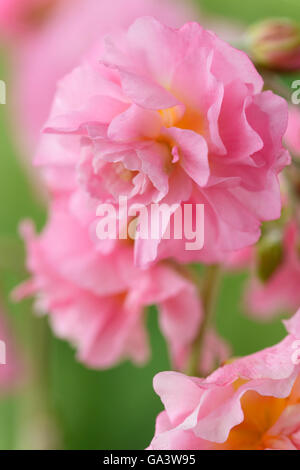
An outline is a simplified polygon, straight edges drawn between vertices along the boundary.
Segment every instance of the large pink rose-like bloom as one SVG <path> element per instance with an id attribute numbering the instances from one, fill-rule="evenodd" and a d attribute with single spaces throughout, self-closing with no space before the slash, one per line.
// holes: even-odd
<path id="1" fill-rule="evenodd" d="M 26 222 L 22 229 L 27 246 L 28 254 L 27 267 L 33 278 L 17 289 L 14 295 L 17 299 L 37 293 L 37 309 L 43 312 L 49 312 L 52 326 L 57 335 L 70 341 L 77 348 L 79 360 L 92 367 L 99 368 L 107 368 L 127 357 L 138 363 L 144 362 L 148 356 L 147 335 L 145 325 L 145 307 L 158 304 L 160 327 L 168 342 L 171 354 L 175 363 L 182 355 L 197 333 L 202 317 L 202 309 L 196 286 L 167 264 L 161 263 L 150 269 L 142 271 L 134 266 L 132 246 L 126 241 L 121 241 L 108 249 L 97 245 L 84 222 L 84 216 L 79 220 L 69 209 L 69 202 L 63 197 L 52 202 L 49 222 L 40 236 L 35 235 L 32 226 Z"/>
<path id="2" fill-rule="evenodd" d="M 281 450 L 300 450 L 300 310 L 294 318 L 286 323 L 289 334 L 282 342 L 275 346 L 233 362 L 219 369 L 205 379 L 190 377 L 174 372 L 163 372 L 154 377 L 154 387 L 157 394 L 161 397 L 165 410 L 158 416 L 155 436 L 149 449 L 199 450 L 203 449 L 248 450 L 276 449 Z"/>
<path id="3" fill-rule="evenodd" d="M 211 262 L 222 260 L 229 252 L 255 243 L 259 237 L 261 221 L 279 218 L 281 207 L 278 174 L 289 161 L 289 156 L 282 146 L 282 140 L 287 124 L 287 107 L 285 101 L 271 92 L 262 92 L 263 82 L 247 55 L 231 47 L 211 32 L 205 31 L 198 23 L 189 23 L 178 30 L 170 29 L 152 18 L 140 18 L 124 33 L 107 37 L 95 59 L 86 62 L 61 81 L 37 161 L 59 176 L 62 171 L 72 173 L 77 164 L 77 177 L 88 193 L 99 202 L 117 200 L 120 195 L 127 196 L 130 204 L 168 203 L 174 211 L 184 202 L 205 205 L 205 244 L 201 251 L 188 251 L 184 249 L 185 240 L 135 240 L 135 254 L 138 265 L 148 265 L 156 259 L 172 256 L 181 262 L 196 260 Z"/>

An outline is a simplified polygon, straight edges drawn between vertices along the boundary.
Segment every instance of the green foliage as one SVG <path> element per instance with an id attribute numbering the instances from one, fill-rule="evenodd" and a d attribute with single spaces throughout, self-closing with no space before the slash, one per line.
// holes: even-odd
<path id="1" fill-rule="evenodd" d="M 242 2 L 239 0 L 197 0 L 200 6 L 208 12 L 213 14 L 217 14 L 230 19 L 235 19 L 246 23 L 250 23 L 264 18 L 282 16 L 289 17 L 300 21 L 300 6 L 298 0 L 250 0 Z"/>

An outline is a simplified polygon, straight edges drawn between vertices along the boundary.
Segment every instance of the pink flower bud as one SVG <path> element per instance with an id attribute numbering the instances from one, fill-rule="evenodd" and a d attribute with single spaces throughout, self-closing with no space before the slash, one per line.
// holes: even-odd
<path id="1" fill-rule="evenodd" d="M 246 42 L 249 53 L 257 64 L 273 69 L 286 70 L 294 70 L 300 68 L 300 28 L 299 24 L 289 19 L 283 18 L 274 18 L 265 20 L 255 24 L 250 27 L 246 35 Z"/>

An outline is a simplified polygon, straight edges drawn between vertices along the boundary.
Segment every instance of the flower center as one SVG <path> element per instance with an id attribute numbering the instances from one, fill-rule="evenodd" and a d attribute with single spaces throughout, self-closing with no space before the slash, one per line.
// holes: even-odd
<path id="1" fill-rule="evenodd" d="M 182 129 L 187 129 L 192 130 L 200 134 L 202 134 L 204 130 L 204 124 L 203 119 L 198 111 L 190 107 L 186 107 L 182 105 L 178 105 L 171 108 L 163 109 L 158 111 L 161 117 L 163 122 L 163 126 L 167 128 L 175 126 Z"/>
<path id="2" fill-rule="evenodd" d="M 227 441 L 223 444 L 216 446 L 217 449 L 238 450 L 256 450 L 268 448 L 271 441 L 277 437 L 270 434 L 270 430 L 278 420 L 287 406 L 300 402 L 299 390 L 300 380 L 299 378 L 295 384 L 291 394 L 289 397 L 282 399 L 271 397 L 262 396 L 254 391 L 247 391 L 241 400 L 241 404 L 244 415 L 244 421 L 240 424 L 234 427 L 230 432 Z M 235 390 L 245 382 L 241 380 L 237 380 L 234 385 Z"/>
<path id="3" fill-rule="evenodd" d="M 241 398 L 241 403 L 244 414 L 244 421 L 240 424 L 234 427 L 231 431 L 226 442 L 222 446 L 222 448 L 235 450 L 239 449 L 244 450 L 252 450 L 262 448 L 263 441 L 265 441 L 265 436 L 268 431 L 276 422 L 286 407 L 287 401 L 286 399 L 278 399 L 271 397 L 264 397 L 253 391 L 249 391 Z"/>
<path id="4" fill-rule="evenodd" d="M 180 119 L 183 115 L 184 111 L 182 106 L 173 106 L 175 107 L 159 110 L 158 112 L 160 115 L 162 119 L 164 127 L 168 127 L 167 128 L 175 126 L 176 124 Z"/>

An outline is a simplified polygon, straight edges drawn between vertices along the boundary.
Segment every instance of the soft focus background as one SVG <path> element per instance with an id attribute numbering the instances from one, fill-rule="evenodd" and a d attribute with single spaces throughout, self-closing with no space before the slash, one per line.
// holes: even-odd
<path id="1" fill-rule="evenodd" d="M 18 223 L 25 218 L 32 218 L 40 228 L 45 220 L 45 210 L 42 202 L 35 192 L 18 158 L 19 146 L 16 141 L 16 124 L 8 115 L 9 106 L 0 105 L 0 255 L 0 296 L 3 300 L 5 309 L 15 330 L 17 349 L 25 368 L 23 381 L 13 395 L 4 392 L 0 404 L 0 449 L 13 449 L 25 446 L 28 423 L 32 420 L 31 412 L 35 397 L 35 387 L 39 387 L 48 396 L 58 418 L 62 446 L 67 449 L 141 449 L 147 446 L 153 434 L 154 422 L 161 405 L 152 388 L 152 379 L 157 372 L 169 368 L 166 346 L 159 332 L 155 315 L 148 316 L 153 351 L 152 358 L 145 368 L 139 369 L 127 363 L 108 371 L 101 372 L 89 370 L 75 361 L 73 350 L 66 344 L 50 335 L 48 349 L 50 360 L 46 360 L 39 352 L 38 341 L 43 341 L 47 320 L 32 317 L 32 303 L 27 301 L 15 306 L 10 300 L 10 292 L 25 276 L 23 247 L 17 233 Z M 245 315 L 241 303 L 241 294 L 246 275 L 236 274 L 225 275 L 218 304 L 217 315 L 218 330 L 233 346 L 234 355 L 243 355 L 273 344 L 284 336 L 284 330 L 279 319 L 271 324 L 259 324 Z M 246 24 L 271 15 L 286 16 L 300 20 L 300 5 L 298 0 L 197 0 L 201 11 L 229 20 L 233 19 Z M 44 378 L 44 384 L 26 384 L 26 374 L 30 368 L 26 352 L 34 345 L 36 349 L 35 358 Z M 0 79 L 5 80 L 9 91 L 11 80 L 9 73 L 10 58 L 2 46 L 0 58 Z"/>

